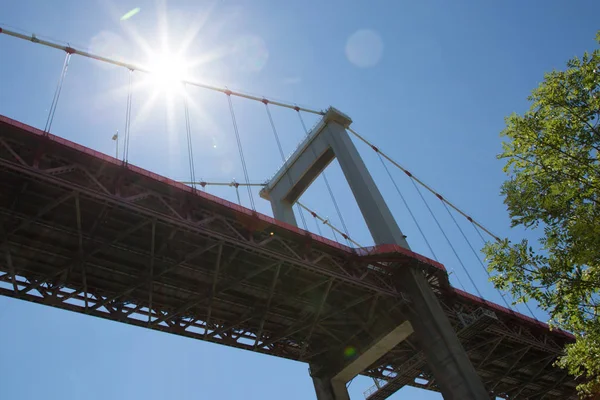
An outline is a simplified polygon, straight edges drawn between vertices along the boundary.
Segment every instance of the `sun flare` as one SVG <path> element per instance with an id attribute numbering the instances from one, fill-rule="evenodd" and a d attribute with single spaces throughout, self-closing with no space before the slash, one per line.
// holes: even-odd
<path id="1" fill-rule="evenodd" d="M 166 52 L 164 53 L 157 53 L 152 55 L 148 64 L 148 83 L 155 87 L 159 91 L 170 94 L 173 94 L 181 91 L 183 81 L 187 80 L 188 70 L 188 64 L 184 58 L 175 54 Z"/>

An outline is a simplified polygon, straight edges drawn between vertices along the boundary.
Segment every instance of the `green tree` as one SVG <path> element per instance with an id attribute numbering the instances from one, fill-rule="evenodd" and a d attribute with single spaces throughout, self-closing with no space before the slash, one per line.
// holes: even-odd
<path id="1" fill-rule="evenodd" d="M 523 115 L 514 114 L 506 118 L 506 126 L 501 135 L 507 139 L 503 144 L 503 151 L 498 157 L 506 160 L 504 171 L 510 176 L 501 189 L 511 218 L 512 226 L 521 226 L 539 232 L 540 242 L 533 246 L 525 239 L 517 243 L 506 240 L 488 244 L 483 250 L 494 274 L 493 281 L 497 287 L 511 292 L 518 301 L 536 300 L 550 315 L 552 326 L 571 331 L 576 337 L 576 343 L 567 346 L 565 355 L 557 363 L 574 375 L 583 378 L 579 388 L 584 394 L 600 388 L 600 163 L 600 49 L 592 52 L 568 61 L 566 70 L 547 73 L 539 87 L 534 90 L 529 98 L 532 107 Z M 600 45 L 600 31 L 595 38 Z"/>

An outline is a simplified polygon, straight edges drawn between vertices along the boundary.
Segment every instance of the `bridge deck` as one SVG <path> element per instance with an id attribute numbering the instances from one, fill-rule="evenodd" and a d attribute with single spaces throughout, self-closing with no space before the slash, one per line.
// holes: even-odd
<path id="1" fill-rule="evenodd" d="M 155 174 L 84 147 L 0 116 L 0 241 L 3 253 L 0 263 L 0 294 L 157 330 L 301 361 L 323 361 L 351 346 L 360 351 L 382 326 L 395 326 L 405 320 L 410 301 L 400 290 L 393 271 L 399 268 L 421 268 L 427 276 L 486 386 L 496 397 L 562 399 L 573 397 L 575 381 L 552 365 L 564 344 L 573 340 L 566 332 L 550 331 L 546 325 L 450 287 L 444 266 L 427 258 L 395 246 L 352 249 Z M 411 337 L 363 372 L 388 384 L 370 392 L 370 399 L 384 399 L 405 385 L 438 390 L 418 346 L 418 338 Z"/>

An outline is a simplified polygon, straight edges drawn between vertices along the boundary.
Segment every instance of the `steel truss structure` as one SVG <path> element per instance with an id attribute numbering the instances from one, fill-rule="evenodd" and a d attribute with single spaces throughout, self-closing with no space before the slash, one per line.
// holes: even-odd
<path id="1" fill-rule="evenodd" d="M 574 399 L 576 381 L 552 364 L 572 338 L 568 333 L 549 330 L 544 324 L 450 287 L 445 267 L 427 258 L 395 246 L 352 249 L 113 158 L 2 116 L 0 120 L 0 294 L 147 328 L 318 365 L 344 362 L 343 350 L 351 346 L 359 352 L 380 333 L 403 322 L 411 305 L 393 271 L 402 268 L 421 268 L 438 296 L 489 393 L 497 397 L 536 399 Z M 365 394 L 370 399 L 385 399 L 405 385 L 438 390 L 413 335 L 362 373 L 375 379 L 377 384 Z"/>

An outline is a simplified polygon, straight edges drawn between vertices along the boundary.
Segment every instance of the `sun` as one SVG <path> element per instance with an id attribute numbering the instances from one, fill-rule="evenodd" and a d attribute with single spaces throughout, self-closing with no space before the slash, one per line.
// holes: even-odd
<path id="1" fill-rule="evenodd" d="M 147 68 L 148 72 L 148 83 L 159 91 L 168 94 L 173 94 L 181 92 L 182 88 L 182 82 L 186 80 L 188 76 L 188 64 L 185 59 L 179 55 L 168 52 L 156 53 L 151 55 Z"/>

